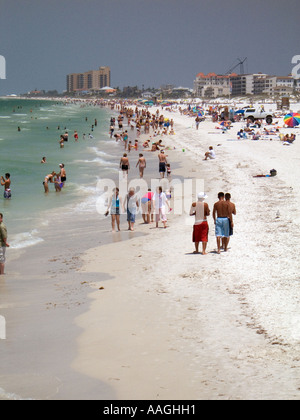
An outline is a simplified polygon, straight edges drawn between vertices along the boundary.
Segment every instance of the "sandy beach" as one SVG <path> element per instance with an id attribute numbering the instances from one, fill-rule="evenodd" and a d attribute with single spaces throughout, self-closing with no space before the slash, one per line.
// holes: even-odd
<path id="1" fill-rule="evenodd" d="M 215 129 L 216 124 L 209 121 L 202 122 L 197 132 L 192 119 L 172 113 L 175 122 L 174 151 L 168 152 L 170 161 L 180 161 L 180 167 L 173 175 L 205 180 L 205 190 L 211 211 L 219 191 L 230 192 L 237 209 L 234 234 L 228 252 L 217 256 L 213 221 L 210 217 L 210 232 L 207 256 L 193 255 L 192 222 L 188 215 L 170 217 L 168 230 L 154 229 L 146 225 L 139 226 L 139 230 L 148 233 L 146 238 L 132 238 L 129 244 L 122 241 L 99 248 L 90 249 L 84 257 L 83 273 L 105 272 L 112 276 L 102 292 L 96 289 L 91 295 L 93 301 L 89 311 L 75 320 L 84 331 L 78 339 L 78 353 L 72 365 L 76 371 L 111 384 L 120 399 L 298 399 L 300 382 L 299 347 L 299 261 L 297 245 L 299 241 L 299 209 L 300 199 L 298 178 L 299 142 L 285 148 L 279 140 L 236 141 L 236 133 L 242 124 L 237 122 L 229 133 L 222 134 Z M 204 153 L 212 144 L 218 156 L 214 161 L 203 161 Z M 257 174 L 267 174 L 275 167 L 279 174 L 273 178 L 252 178 Z"/>
<path id="2" fill-rule="evenodd" d="M 244 124 L 240 121 L 224 134 L 208 117 L 196 131 L 194 119 L 175 112 L 164 111 L 166 116 L 174 119 L 175 136 L 164 136 L 173 178 L 197 180 L 208 196 L 207 202 L 212 212 L 219 191 L 230 192 L 237 209 L 234 231 L 227 253 L 217 254 L 213 218 L 209 217 L 210 233 L 206 256 L 193 254 L 192 232 L 193 220 L 188 214 L 190 204 L 195 200 L 195 195 L 185 196 L 185 212 L 181 214 L 168 213 L 168 229 L 155 228 L 155 224 L 143 225 L 141 217 L 137 220 L 135 232 L 128 232 L 124 215 L 120 233 L 111 234 L 109 218 L 100 226 L 90 223 L 81 227 L 82 243 L 71 243 L 73 237 L 78 239 L 78 232 L 72 231 L 65 240 L 66 255 L 60 258 L 43 254 L 43 245 L 35 257 L 40 263 L 36 276 L 37 281 L 44 277 L 48 288 L 49 300 L 38 286 L 36 293 L 42 293 L 37 299 L 44 303 L 31 316 L 43 314 L 45 333 L 42 347 L 44 355 L 35 371 L 31 370 L 25 349 L 23 356 L 16 356 L 20 363 L 14 380 L 10 372 L 1 376 L 6 395 L 17 395 L 21 398 L 147 400 L 258 399 L 300 399 L 299 263 L 298 248 L 300 235 L 299 138 L 291 146 L 285 146 L 277 139 L 258 140 L 237 140 L 236 133 Z M 156 154 L 144 153 L 151 163 L 146 177 L 158 177 L 158 163 Z M 217 159 L 204 161 L 204 154 L 213 145 Z M 258 174 L 268 174 L 275 167 L 278 176 L 270 178 L 252 178 Z M 8 277 L 1 291 L 13 297 Z M 21 299 L 13 302 L 22 315 Z M 19 273 L 19 283 L 26 290 L 26 284 Z M 33 324 L 24 332 L 32 337 Z M 35 318 L 34 328 L 40 325 L 40 320 Z M 16 265 L 15 272 L 27 269 Z M 177 205 L 184 198 L 176 195 Z M 30 305 L 30 297 L 23 303 Z M 65 351 L 61 358 L 62 347 Z"/>

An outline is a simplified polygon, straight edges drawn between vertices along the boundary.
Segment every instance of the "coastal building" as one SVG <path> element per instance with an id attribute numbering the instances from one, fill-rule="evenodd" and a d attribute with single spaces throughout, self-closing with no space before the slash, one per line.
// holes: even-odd
<path id="1" fill-rule="evenodd" d="M 103 67 L 99 67 L 99 70 L 93 70 L 82 73 L 73 73 L 67 75 L 67 93 L 85 91 L 89 92 L 93 92 L 98 91 L 104 87 L 111 85 L 111 76 L 110 67 L 105 66 Z"/>
<path id="2" fill-rule="evenodd" d="M 212 98 L 220 96 L 229 96 L 231 93 L 231 77 L 235 77 L 238 76 L 234 73 L 229 75 L 218 75 L 214 73 L 209 73 L 206 75 L 200 72 L 196 77 L 194 84 L 194 91 L 197 97 L 203 97 Z"/>
<path id="3" fill-rule="evenodd" d="M 272 95 L 274 94 L 274 90 L 276 87 L 276 76 L 270 76 L 266 74 L 260 73 L 256 73 L 258 74 L 253 74 L 253 94 L 256 95 L 266 94 L 267 95 Z"/>
<path id="4" fill-rule="evenodd" d="M 214 73 L 210 73 L 206 75 L 199 73 L 194 82 L 194 95 L 201 97 L 206 97 L 215 98 L 219 96 L 235 96 L 258 95 L 266 95 L 271 96 L 275 94 L 284 95 L 289 95 L 295 92 L 300 92 L 300 81 L 295 79 L 291 76 L 273 76 L 262 73 L 248 74 L 243 74 L 239 75 L 235 74 L 225 75 L 217 75 Z"/>
<path id="5" fill-rule="evenodd" d="M 231 85 L 232 83 L 231 95 L 235 96 L 239 96 L 252 95 L 253 93 L 253 75 L 249 74 L 246 74 L 242 75 L 236 75 L 231 77 Z"/>
<path id="6" fill-rule="evenodd" d="M 295 82 L 292 76 L 279 76 L 278 78 L 277 76 L 277 81 L 275 91 L 276 94 L 283 96 L 287 96 L 293 93 L 294 91 L 294 82 Z"/>

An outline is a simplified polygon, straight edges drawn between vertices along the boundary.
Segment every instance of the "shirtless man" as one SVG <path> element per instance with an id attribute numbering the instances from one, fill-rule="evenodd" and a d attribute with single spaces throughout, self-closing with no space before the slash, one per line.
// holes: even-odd
<path id="1" fill-rule="evenodd" d="M 136 165 L 136 167 L 139 165 L 140 178 L 143 178 L 144 170 L 146 167 L 146 159 L 142 156 L 144 155 L 140 153 L 139 155 L 139 159 Z"/>
<path id="2" fill-rule="evenodd" d="M 1 185 L 4 186 L 4 198 L 6 199 L 10 199 L 11 197 L 11 193 L 10 184 L 11 186 L 10 174 L 8 173 L 5 174 L 5 180 L 3 176 L 1 176 Z"/>
<path id="3" fill-rule="evenodd" d="M 199 253 L 199 242 L 202 242 L 202 254 L 205 255 L 208 253 L 206 251 L 208 239 L 209 226 L 208 228 L 207 218 L 210 214 L 210 210 L 208 204 L 203 201 L 208 197 L 204 192 L 198 193 L 198 201 L 192 204 L 190 211 L 190 216 L 195 216 L 195 221 L 193 229 L 193 241 L 195 244 L 195 249 L 194 253 L 197 254 Z"/>
<path id="4" fill-rule="evenodd" d="M 66 182 L 66 171 L 63 163 L 62 163 L 59 165 L 60 169 L 60 175 L 59 173 L 61 180 L 61 181 L 64 185 L 64 182 Z"/>
<path id="5" fill-rule="evenodd" d="M 230 193 L 226 193 L 225 196 L 225 200 L 228 204 L 229 206 L 229 210 L 231 214 L 230 224 L 229 235 L 228 242 L 227 246 L 228 246 L 230 238 L 233 234 L 233 229 L 234 225 L 232 215 L 236 215 L 236 208 L 235 204 L 231 202 L 231 195 Z"/>
<path id="6" fill-rule="evenodd" d="M 123 175 L 124 177 L 128 175 L 128 171 L 130 168 L 129 160 L 126 153 L 124 153 L 123 156 L 120 161 L 120 168 L 123 172 Z"/>
<path id="7" fill-rule="evenodd" d="M 163 178 L 165 177 L 166 169 L 166 164 L 168 163 L 166 158 L 166 154 L 165 156 L 164 151 L 162 151 L 158 154 L 159 164 L 159 173 L 161 174 L 161 178 Z"/>
<path id="8" fill-rule="evenodd" d="M 217 240 L 217 246 L 218 250 L 217 251 L 220 255 L 221 247 L 221 241 L 223 237 L 224 250 L 226 253 L 228 246 L 228 242 L 230 234 L 230 221 L 232 221 L 232 215 L 230 210 L 229 205 L 224 199 L 225 194 L 221 191 L 218 195 L 219 201 L 214 204 L 213 213 L 213 217 L 215 224 L 215 232 Z"/>

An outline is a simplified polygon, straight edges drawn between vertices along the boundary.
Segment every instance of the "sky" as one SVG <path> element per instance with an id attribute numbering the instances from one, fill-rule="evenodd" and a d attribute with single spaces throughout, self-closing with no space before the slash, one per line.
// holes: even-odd
<path id="1" fill-rule="evenodd" d="M 33 90 L 57 90 L 61 92 L 66 89 L 66 74 L 97 70 L 101 66 L 109 66 L 111 70 L 111 87 L 137 86 L 141 88 L 153 87 L 157 88 L 166 83 L 191 88 L 198 72 L 224 74 L 246 56 L 245 71 L 251 73 L 261 72 L 276 75 L 288 75 L 293 70 L 292 57 L 300 54 L 299 0 L 106 0 L 0 0 L 0 56 L 4 57 L 6 64 L 6 79 L 2 79 L 0 69 L 0 95 L 24 93 Z M 239 72 L 239 67 L 234 71 Z"/>

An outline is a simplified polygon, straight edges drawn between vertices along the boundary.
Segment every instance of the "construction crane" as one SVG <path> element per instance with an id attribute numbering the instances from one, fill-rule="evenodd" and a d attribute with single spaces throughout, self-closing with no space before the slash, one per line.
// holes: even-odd
<path id="1" fill-rule="evenodd" d="M 240 74 L 245 74 L 244 71 L 244 63 L 247 59 L 247 57 L 246 57 L 243 59 L 238 58 L 238 63 L 229 69 L 225 74 L 226 75 L 231 74 L 239 65 L 240 67 Z"/>

